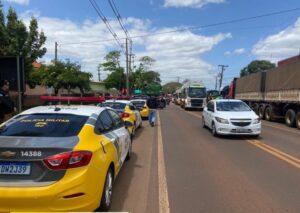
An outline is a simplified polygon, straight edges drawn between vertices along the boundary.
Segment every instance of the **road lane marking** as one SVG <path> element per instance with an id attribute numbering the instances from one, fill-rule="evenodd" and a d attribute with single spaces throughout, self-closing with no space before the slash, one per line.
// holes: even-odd
<path id="1" fill-rule="evenodd" d="M 300 159 L 298 159 L 286 153 L 279 150 L 258 140 L 247 140 L 248 142 L 257 147 L 265 151 L 282 160 L 300 169 Z M 199 115 L 195 114 L 191 112 L 187 112 L 187 113 L 199 118 L 201 119 L 203 118 Z M 297 133 L 290 130 L 284 129 L 279 127 L 271 126 L 272 127 L 288 131 L 295 133 Z M 268 126 L 267 124 L 266 126 Z"/>
<path id="2" fill-rule="evenodd" d="M 262 141 L 254 140 L 247 140 L 248 142 L 257 147 L 265 151 L 282 160 L 300 169 L 300 160 L 290 155 L 275 148 L 271 146 L 261 142 Z"/>
<path id="3" fill-rule="evenodd" d="M 261 125 L 266 126 L 279 129 L 285 131 L 297 134 L 300 134 L 300 132 L 296 132 L 297 130 L 296 131 L 290 130 L 292 129 L 287 129 L 282 127 L 278 127 L 273 125 L 267 124 L 264 122 L 261 123 L 263 124 Z"/>
<path id="4" fill-rule="evenodd" d="M 297 130 L 295 131 L 291 129 L 287 129 L 282 127 L 275 126 L 273 125 L 267 124 L 264 122 L 266 121 L 262 122 L 262 126 L 265 126 L 274 128 L 289 132 L 296 134 L 300 134 L 300 132 L 297 132 Z M 188 112 L 187 110 L 187 113 L 199 118 L 202 119 L 202 116 L 194 113 L 192 112 Z"/>
<path id="5" fill-rule="evenodd" d="M 169 213 L 170 211 L 168 193 L 166 177 L 166 173 L 163 148 L 163 144 L 161 126 L 159 113 L 157 113 L 158 139 L 158 174 L 159 194 L 159 212 L 162 213 Z"/>

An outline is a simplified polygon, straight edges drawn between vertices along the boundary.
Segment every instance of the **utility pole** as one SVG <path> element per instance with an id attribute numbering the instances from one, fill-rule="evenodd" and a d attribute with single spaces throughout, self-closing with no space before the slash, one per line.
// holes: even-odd
<path id="1" fill-rule="evenodd" d="M 99 63 L 98 70 L 98 81 L 101 82 L 100 73 L 100 65 Z"/>
<path id="2" fill-rule="evenodd" d="M 126 38 L 126 88 L 127 92 L 126 90 L 126 95 L 129 95 L 129 61 L 128 46 L 128 38 Z"/>
<path id="3" fill-rule="evenodd" d="M 226 67 L 227 69 L 228 65 L 219 65 L 217 66 L 221 67 L 220 81 L 219 86 L 219 91 L 220 91 L 222 86 L 223 74 L 225 70 Z"/>
<path id="4" fill-rule="evenodd" d="M 216 75 L 216 79 L 214 80 L 216 80 L 215 85 L 215 90 L 217 90 L 218 80 L 218 75 Z"/>
<path id="5" fill-rule="evenodd" d="M 55 42 L 55 64 L 57 61 L 57 50 L 58 44 L 59 43 Z"/>
<path id="6" fill-rule="evenodd" d="M 132 65 L 131 67 L 132 58 L 132 40 L 130 38 L 129 42 L 130 41 L 129 45 L 130 43 L 129 52 L 129 73 L 133 72 L 132 71 Z"/>

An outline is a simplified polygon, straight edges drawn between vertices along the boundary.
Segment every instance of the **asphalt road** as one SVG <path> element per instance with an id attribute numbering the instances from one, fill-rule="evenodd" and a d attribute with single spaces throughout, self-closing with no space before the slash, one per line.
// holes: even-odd
<path id="1" fill-rule="evenodd" d="M 159 117 L 158 124 L 154 127 L 150 127 L 147 121 L 143 121 L 143 127 L 138 131 L 134 141 L 133 158 L 124 165 L 114 185 L 113 200 L 111 211 L 148 212 L 166 213 L 173 212 L 300 212 L 300 134 L 299 130 L 286 127 L 279 123 L 263 122 L 262 136 L 258 139 L 243 137 L 213 137 L 208 129 L 203 129 L 201 125 L 201 111 L 185 111 L 174 105 L 170 105 L 167 109 L 159 110 Z"/>

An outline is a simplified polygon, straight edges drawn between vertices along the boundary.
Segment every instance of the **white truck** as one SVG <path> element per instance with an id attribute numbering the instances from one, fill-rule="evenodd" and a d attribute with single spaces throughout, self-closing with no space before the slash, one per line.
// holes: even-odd
<path id="1" fill-rule="evenodd" d="M 182 98 L 181 99 L 181 107 L 185 109 L 185 110 L 192 109 L 203 109 L 206 104 L 206 87 L 202 84 L 198 82 L 192 81 L 190 81 L 186 83 L 180 88 Z"/>

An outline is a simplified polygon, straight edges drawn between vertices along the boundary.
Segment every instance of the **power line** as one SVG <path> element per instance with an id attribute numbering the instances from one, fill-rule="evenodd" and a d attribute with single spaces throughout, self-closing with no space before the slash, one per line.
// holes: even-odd
<path id="1" fill-rule="evenodd" d="M 108 0 L 110 6 L 114 13 L 117 18 L 118 21 L 126 36 L 128 38 L 130 37 L 129 34 L 128 30 L 126 29 L 124 24 L 122 20 L 122 18 L 118 10 L 114 1 L 115 0 Z"/>
<path id="2" fill-rule="evenodd" d="M 122 51 L 124 47 L 123 46 L 121 42 L 116 33 L 115 33 L 107 20 L 107 19 L 102 12 L 99 7 L 96 1 L 94 0 L 89 0 L 91 4 L 95 10 L 96 12 L 102 20 L 106 26 L 109 31 L 113 36 L 116 41 L 122 49 Z"/>
<path id="3" fill-rule="evenodd" d="M 154 35 L 165 34 L 183 31 L 189 30 L 193 30 L 195 29 L 212 27 L 229 24 L 247 21 L 271 16 L 287 13 L 298 11 L 300 10 L 300 6 L 299 8 L 296 8 L 285 10 L 269 13 L 264 14 L 260 15 L 253 16 L 242 18 L 236 19 L 220 22 L 204 25 L 197 26 L 193 27 L 188 27 L 180 29 L 163 32 L 157 33 L 147 34 L 143 35 L 133 36 L 130 38 L 136 38 L 153 36 Z"/>
<path id="4" fill-rule="evenodd" d="M 162 34 L 166 34 L 184 31 L 189 30 L 194 30 L 202 28 L 206 28 L 223 25 L 231 23 L 235 23 L 249 20 L 254 19 L 262 18 L 264 17 L 276 15 L 298 11 L 300 10 L 300 8 L 295 8 L 293 9 L 280 11 L 251 17 L 237 19 L 233 19 L 233 20 L 216 23 L 199 26 L 193 27 L 189 27 L 175 30 L 163 32 L 153 33 L 142 35 L 131 36 L 131 38 L 151 37 L 152 36 Z M 115 39 L 106 39 L 104 40 L 99 40 L 89 41 L 69 43 L 60 43 L 60 45 L 69 45 L 78 44 L 95 43 L 99 43 L 106 42 L 115 41 Z M 274 26 L 269 25 L 271 26 L 262 26 L 247 28 L 239 28 L 237 29 L 243 30 L 259 28 L 273 27 L 278 25 L 272 25 Z M 126 37 L 122 37 L 121 40 L 126 39 Z M 235 30 L 234 27 L 233 30 Z M 122 46 L 123 48 L 123 43 Z"/>

